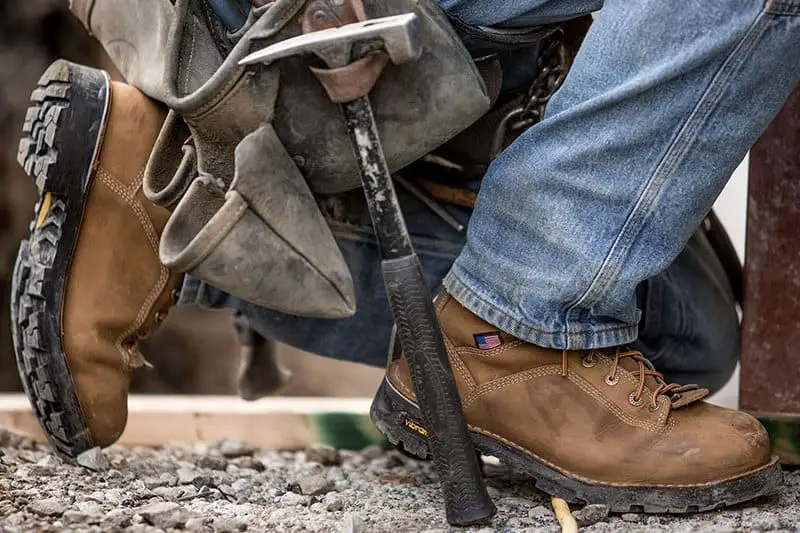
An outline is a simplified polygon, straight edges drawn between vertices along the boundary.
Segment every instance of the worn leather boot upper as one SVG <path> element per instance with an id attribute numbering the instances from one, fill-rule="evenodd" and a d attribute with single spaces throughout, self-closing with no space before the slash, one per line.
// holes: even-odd
<path id="1" fill-rule="evenodd" d="M 537 347 L 501 332 L 469 311 L 444 292 L 435 302 L 449 356 L 470 429 L 493 437 L 566 474 L 589 481 L 645 486 L 702 484 L 724 480 L 761 468 L 771 460 L 767 433 L 755 419 L 746 414 L 699 401 L 707 392 L 692 386 L 667 385 L 638 352 L 620 349 L 567 352 Z M 406 399 L 415 400 L 407 364 L 403 357 L 389 365 L 388 380 Z"/>
<path id="2" fill-rule="evenodd" d="M 63 322 L 63 346 L 80 404 L 94 444 L 102 446 L 115 442 L 123 430 L 127 419 L 127 396 L 130 369 L 144 362 L 137 350 L 137 340 L 146 336 L 164 317 L 181 279 L 161 264 L 158 258 L 159 238 L 170 212 L 147 200 L 142 191 L 142 176 L 152 147 L 166 114 L 165 110 L 131 86 L 115 83 L 112 87 L 110 113 L 97 165 L 88 191 L 83 219 L 71 266 L 67 274 L 67 285 L 62 312 Z"/>

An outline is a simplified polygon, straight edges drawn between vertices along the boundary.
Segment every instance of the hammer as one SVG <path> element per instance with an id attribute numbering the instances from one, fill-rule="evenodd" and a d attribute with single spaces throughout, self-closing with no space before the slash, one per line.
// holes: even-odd
<path id="1" fill-rule="evenodd" d="M 462 407 L 429 290 L 420 261 L 413 248 L 394 188 L 368 95 L 389 60 L 395 64 L 415 60 L 421 53 L 418 17 L 412 13 L 367 20 L 361 0 L 312 0 L 306 8 L 302 20 L 304 34 L 277 43 L 255 52 L 241 60 L 240 64 L 271 63 L 279 59 L 300 54 L 315 54 L 328 68 L 311 67 L 332 101 L 340 104 L 358 165 L 369 212 L 381 253 L 384 280 L 399 339 L 407 358 L 423 422 L 428 430 L 428 440 L 442 487 L 448 522 L 452 525 L 465 526 L 480 522 L 494 515 L 496 510 L 487 493 L 477 455 L 469 437 Z"/>

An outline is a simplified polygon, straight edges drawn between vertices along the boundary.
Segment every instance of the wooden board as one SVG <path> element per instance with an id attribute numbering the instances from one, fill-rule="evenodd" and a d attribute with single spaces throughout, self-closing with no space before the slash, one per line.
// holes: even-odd
<path id="1" fill-rule="evenodd" d="M 127 427 L 119 442 L 131 446 L 141 445 L 156 446 L 174 443 L 194 443 L 200 441 L 217 441 L 223 438 L 237 438 L 256 446 L 277 449 L 299 449 L 313 443 L 324 443 L 347 449 L 359 449 L 371 444 L 384 444 L 368 417 L 371 398 L 292 398 L 277 397 L 248 402 L 232 396 L 179 396 L 131 395 L 129 402 L 129 415 Z M 26 433 L 41 441 L 46 441 L 25 395 L 17 394 L 0 394 L 0 427 Z"/>

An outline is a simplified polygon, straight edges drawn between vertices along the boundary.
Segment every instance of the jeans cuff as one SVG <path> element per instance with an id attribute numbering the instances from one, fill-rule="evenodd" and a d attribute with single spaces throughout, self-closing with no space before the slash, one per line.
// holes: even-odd
<path id="1" fill-rule="evenodd" d="M 476 289 L 474 285 L 467 282 L 467 276 L 456 274 L 456 264 L 443 280 L 444 287 L 456 300 L 473 313 L 503 331 L 523 340 L 544 348 L 576 350 L 596 349 L 629 344 L 638 338 L 638 327 L 634 325 L 615 323 L 605 323 L 597 321 L 584 322 L 561 320 L 565 327 L 556 331 L 538 324 L 531 324 L 490 302 L 488 298 L 481 295 L 484 291 Z"/>

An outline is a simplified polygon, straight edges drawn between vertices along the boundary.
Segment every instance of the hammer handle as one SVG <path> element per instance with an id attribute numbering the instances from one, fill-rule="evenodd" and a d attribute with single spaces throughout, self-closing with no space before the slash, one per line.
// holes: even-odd
<path id="1" fill-rule="evenodd" d="M 491 517 L 496 510 L 487 493 L 476 454 L 468 433 L 462 407 L 430 294 L 419 259 L 414 252 L 386 162 L 369 99 L 365 96 L 342 105 L 348 130 L 353 145 L 372 222 L 381 251 L 384 277 L 389 301 L 401 344 L 408 362 L 423 422 L 428 429 L 428 439 L 442 486 L 448 522 L 453 525 L 470 525 Z"/>
<path id="2" fill-rule="evenodd" d="M 462 407 L 431 298 L 419 259 L 414 255 L 383 261 L 383 273 L 389 300 L 397 328 L 397 333 L 410 368 L 412 380 L 424 427 L 429 429 L 427 437 L 442 487 L 447 519 L 451 525 L 464 526 L 480 522 L 494 515 L 496 510 L 487 493 L 476 453 L 468 433 Z"/>

